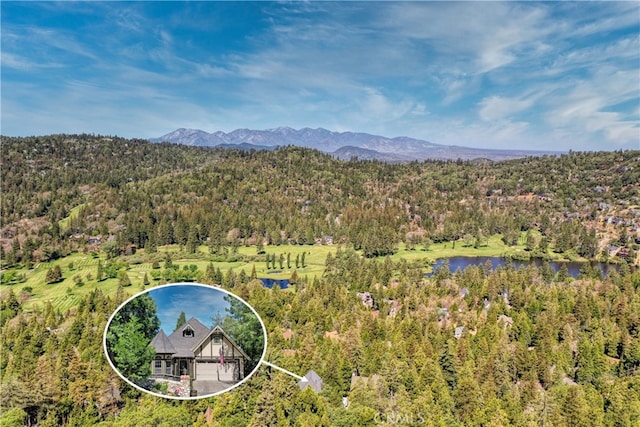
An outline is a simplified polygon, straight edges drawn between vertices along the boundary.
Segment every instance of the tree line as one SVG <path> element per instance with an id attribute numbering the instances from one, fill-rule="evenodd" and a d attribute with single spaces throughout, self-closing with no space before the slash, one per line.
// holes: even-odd
<path id="1" fill-rule="evenodd" d="M 308 245 L 329 242 L 348 244 L 370 257 L 393 254 L 401 241 L 410 245 L 473 240 L 471 245 L 482 245 L 487 236 L 501 234 L 506 245 L 515 245 L 522 232 L 532 231 L 527 240 L 531 256 L 546 257 L 550 249 L 566 256 L 634 263 L 638 246 L 639 196 L 640 168 L 634 166 L 640 153 L 636 151 L 565 154 L 492 163 L 431 161 L 391 164 L 374 161 L 343 162 L 316 151 L 297 147 L 285 147 L 272 151 L 243 151 L 187 147 L 89 135 L 56 135 L 30 138 L 4 138 L 2 157 L 2 176 L 2 259 L 5 265 L 30 265 L 62 257 L 73 251 L 100 248 L 113 257 L 143 248 L 152 253 L 161 245 L 177 244 L 190 253 L 205 244 L 213 254 L 242 245 L 277 245 L 285 243 Z"/>
<path id="2" fill-rule="evenodd" d="M 10 289 L 2 295 L 0 341 L 3 357 L 0 362 L 2 425 L 88 425 L 114 426 L 134 424 L 216 426 L 326 425 L 349 426 L 375 425 L 379 420 L 421 415 L 426 425 L 584 425 L 605 426 L 636 425 L 640 420 L 640 274 L 624 266 L 604 277 L 585 270 L 578 279 L 550 274 L 533 266 L 516 269 L 510 263 L 494 270 L 482 265 L 451 273 L 445 265 L 429 278 L 423 277 L 422 266 L 412 261 L 370 260 L 348 248 L 327 256 L 325 276 L 311 280 L 299 279 L 294 292 L 267 287 L 245 275 L 221 284 L 251 304 L 261 316 L 268 332 L 268 360 L 301 375 L 312 369 L 322 377 L 325 389 L 319 394 L 298 389 L 295 379 L 262 366 L 248 382 L 224 395 L 192 402 L 172 402 L 147 396 L 123 383 L 107 365 L 101 346 L 106 319 L 127 296 L 122 286 L 114 295 L 105 295 L 98 289 L 84 297 L 77 308 L 63 313 L 47 303 L 27 313 Z M 223 326 L 241 340 L 244 332 L 230 323 Z M 358 292 L 369 292 L 374 304 L 366 306 Z M 243 325 L 241 309 L 232 313 Z"/>

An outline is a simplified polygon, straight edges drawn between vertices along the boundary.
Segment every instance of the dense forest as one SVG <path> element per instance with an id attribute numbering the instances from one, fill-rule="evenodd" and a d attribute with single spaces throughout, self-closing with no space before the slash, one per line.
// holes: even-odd
<path id="1" fill-rule="evenodd" d="M 57 135 L 31 138 L 2 138 L 2 282 L 0 304 L 0 425 L 5 426 L 323 426 L 412 425 L 449 426 L 631 426 L 640 425 L 640 274 L 637 270 L 640 216 L 640 151 L 579 153 L 494 163 L 487 161 L 389 164 L 373 161 L 340 161 L 313 150 L 291 147 L 255 152 L 197 148 L 91 135 Z M 3 279 L 77 253 L 100 254 L 110 261 L 103 267 L 116 277 L 134 256 L 163 261 L 166 272 L 171 270 L 171 259 L 162 249 L 171 243 L 187 255 L 207 245 L 210 258 L 221 259 L 239 247 L 271 248 L 278 245 L 335 246 L 336 250 L 326 256 L 322 276 L 297 276 L 290 289 L 266 288 L 250 272 L 208 271 L 205 282 L 219 284 L 250 303 L 264 321 L 269 336 L 266 360 L 301 375 L 312 369 L 324 380 L 322 393 L 299 389 L 296 379 L 263 365 L 246 383 L 221 396 L 191 401 L 174 401 L 147 395 L 125 384 L 108 365 L 102 346 L 107 318 L 134 291 L 124 273 L 115 292 L 107 292 L 98 280 L 86 280 L 90 289 L 74 307 L 62 309 L 51 302 L 33 305 L 20 285 Z M 445 242 L 460 246 L 483 246 L 490 236 L 499 236 L 506 245 L 515 245 L 524 235 L 527 257 L 608 261 L 620 265 L 606 276 L 587 269 L 576 279 L 531 265 L 518 269 L 508 262 L 502 267 L 476 266 L 453 272 L 445 264 L 426 278 L 424 262 L 410 259 L 391 260 L 399 246 L 424 248 Z M 50 288 L 61 279 L 51 267 Z M 280 256 L 279 263 L 299 262 Z"/>
<path id="2" fill-rule="evenodd" d="M 529 244 L 532 256 L 547 257 L 550 252 L 576 257 L 637 263 L 638 231 L 640 227 L 640 152 L 579 153 L 494 163 L 488 161 L 391 164 L 372 161 L 340 161 L 315 151 L 291 146 L 272 151 L 217 150 L 86 135 L 57 135 L 48 137 L 4 138 L 2 154 L 2 259 L 8 264 L 47 261 L 94 244 L 114 256 L 144 248 L 153 253 L 161 245 L 178 244 L 193 252 L 199 244 L 206 244 L 215 252 L 223 246 L 290 243 L 311 244 L 327 241 L 346 243 L 370 257 L 393 254 L 398 242 L 417 243 L 462 240 L 482 244 L 488 235 L 501 234 L 506 244 L 514 244 L 522 231 L 533 230 Z"/>

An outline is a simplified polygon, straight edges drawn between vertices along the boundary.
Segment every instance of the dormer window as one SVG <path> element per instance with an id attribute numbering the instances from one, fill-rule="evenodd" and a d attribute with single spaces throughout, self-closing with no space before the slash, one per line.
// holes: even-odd
<path id="1" fill-rule="evenodd" d="M 190 327 L 192 326 L 187 325 L 183 330 L 182 333 L 183 337 L 193 337 L 194 335 L 194 330 Z"/>

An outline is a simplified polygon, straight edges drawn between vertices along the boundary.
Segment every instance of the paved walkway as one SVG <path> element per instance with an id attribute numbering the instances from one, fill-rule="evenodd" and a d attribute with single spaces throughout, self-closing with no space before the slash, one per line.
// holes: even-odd
<path id="1" fill-rule="evenodd" d="M 197 380 L 192 382 L 192 388 L 197 391 L 197 397 L 205 396 L 222 391 L 228 389 L 238 382 L 227 382 L 211 380 Z"/>

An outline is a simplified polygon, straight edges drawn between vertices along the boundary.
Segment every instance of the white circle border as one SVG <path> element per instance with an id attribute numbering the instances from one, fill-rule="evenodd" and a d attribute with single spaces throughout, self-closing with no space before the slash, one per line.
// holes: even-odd
<path id="1" fill-rule="evenodd" d="M 112 313 L 107 322 L 103 334 L 103 348 L 106 358 L 114 372 L 127 383 L 140 391 L 159 397 L 176 400 L 197 400 L 212 397 L 232 390 L 242 384 L 254 375 L 265 359 L 268 342 L 267 337 L 266 327 L 261 317 L 253 307 L 243 299 L 231 292 L 220 287 L 194 282 L 176 282 L 152 287 L 136 294 L 130 297 L 117 307 L 117 309 Z M 209 289 L 223 292 L 243 302 L 253 313 L 258 319 L 262 327 L 264 342 L 262 354 L 258 362 L 252 371 L 239 382 L 223 390 L 202 396 L 188 397 L 170 396 L 157 393 L 144 388 L 134 383 L 123 375 L 114 365 L 107 350 L 107 331 L 115 315 L 127 304 L 131 301 L 140 296 L 151 291 L 165 287 L 180 286 L 187 286 L 185 285 L 203 287 Z"/>

